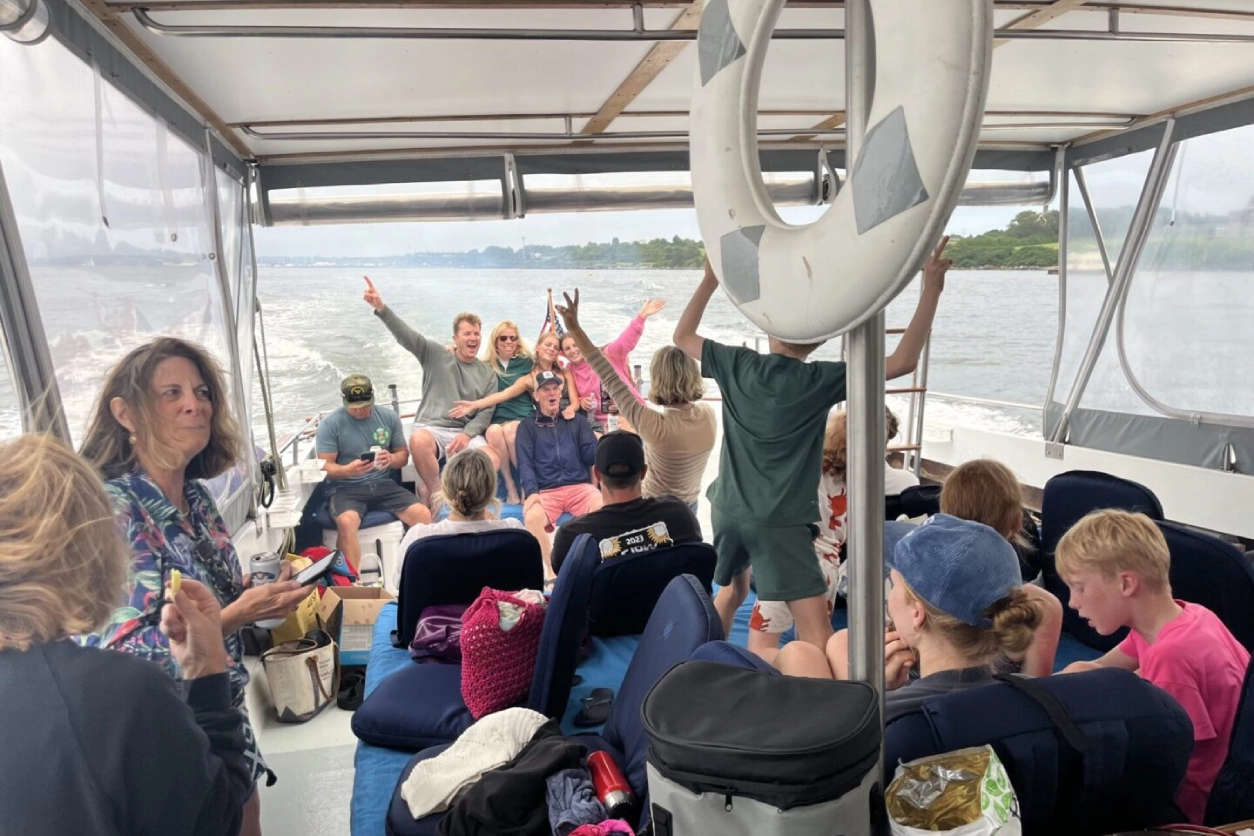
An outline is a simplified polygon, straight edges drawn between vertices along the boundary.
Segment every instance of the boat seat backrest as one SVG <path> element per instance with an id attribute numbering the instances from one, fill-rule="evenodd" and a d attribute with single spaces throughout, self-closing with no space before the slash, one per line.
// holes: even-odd
<path id="1" fill-rule="evenodd" d="M 616 695 L 601 736 L 625 756 L 624 774 L 639 798 L 647 795 L 646 760 L 648 741 L 641 715 L 644 698 L 666 672 L 676 665 L 687 660 L 702 645 L 722 638 L 722 624 L 704 583 L 692 575 L 684 574 L 672 579 L 666 586 L 654 607 Z"/>
<path id="2" fill-rule="evenodd" d="M 516 528 L 491 531 L 437 536 L 419 539 L 409 546 L 403 563 L 399 588 L 397 616 L 397 644 L 406 648 L 412 640 L 419 617 L 426 607 L 441 604 L 471 604 L 485 587 L 503 590 L 541 589 L 543 585 L 543 565 L 538 541 L 528 532 Z"/>
<path id="3" fill-rule="evenodd" d="M 1226 759 L 1213 786 L 1206 811 L 1205 823 L 1213 828 L 1254 819 L 1254 661 L 1246 672 Z"/>
<path id="4" fill-rule="evenodd" d="M 718 556 L 712 546 L 700 542 L 682 544 L 633 555 L 611 557 L 600 562 L 594 577 L 588 614 L 590 635 L 601 637 L 640 634 L 644 629 L 654 608 L 664 591 L 673 579 L 685 574 L 694 576 L 709 593 Z"/>
<path id="5" fill-rule="evenodd" d="M 1138 483 L 1102 472 L 1075 470 L 1056 475 L 1046 482 L 1042 497 L 1040 561 L 1046 588 L 1064 603 L 1064 629 L 1085 644 L 1103 651 L 1112 650 L 1126 635 L 1126 630 L 1121 630 L 1110 636 L 1102 636 L 1094 630 L 1073 610 L 1066 606 L 1069 596 L 1068 588 L 1057 573 L 1054 556 L 1058 541 L 1076 522 L 1093 511 L 1104 509 L 1119 509 L 1143 513 L 1157 522 L 1164 518 L 1161 503 L 1150 489 Z"/>
<path id="6" fill-rule="evenodd" d="M 597 541 L 590 534 L 577 537 L 560 569 L 547 608 L 529 697 L 525 706 L 557 720 L 564 715 L 575 675 L 580 645 L 587 632 L 589 603 L 595 574 L 601 562 Z"/>
<path id="7" fill-rule="evenodd" d="M 1170 522 L 1157 522 L 1167 542 L 1171 557 L 1170 581 L 1174 597 L 1204 606 L 1216 614 L 1238 641 L 1254 653 L 1254 567 L 1239 549 L 1213 535 Z"/>
<path id="8" fill-rule="evenodd" d="M 895 521 L 902 513 L 912 520 L 921 516 L 931 516 L 940 512 L 940 502 L 941 486 L 933 485 L 918 485 L 905 488 L 897 497 L 886 497 L 886 521 Z"/>
<path id="9" fill-rule="evenodd" d="M 1095 671 L 1025 680 L 1048 693 L 1046 698 L 1033 698 L 1020 689 L 1025 681 L 991 683 L 937 697 L 887 724 L 885 735 L 885 768 L 888 781 L 898 763 L 964 748 L 990 744 L 1004 764 L 1019 800 L 1024 836 L 1067 833 L 1082 836 L 1133 830 L 1180 820 L 1173 798 L 1184 776 L 1193 746 L 1192 723 L 1178 703 L 1163 691 L 1128 670 L 1107 668 Z M 1078 752 L 1062 728 L 1068 720 L 1085 749 Z M 1051 699 L 1064 716 L 1061 723 L 1043 705 Z"/>

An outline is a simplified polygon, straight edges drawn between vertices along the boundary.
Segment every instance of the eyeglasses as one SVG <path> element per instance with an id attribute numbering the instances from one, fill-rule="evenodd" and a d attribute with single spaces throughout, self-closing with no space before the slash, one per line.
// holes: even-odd
<path id="1" fill-rule="evenodd" d="M 512 336 L 502 335 L 497 337 L 498 341 L 509 342 L 517 342 L 519 338 L 516 336 Z"/>

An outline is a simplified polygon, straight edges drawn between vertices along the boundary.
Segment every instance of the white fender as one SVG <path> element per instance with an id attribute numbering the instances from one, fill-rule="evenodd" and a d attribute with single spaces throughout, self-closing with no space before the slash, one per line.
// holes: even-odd
<path id="1" fill-rule="evenodd" d="M 699 225 L 713 269 L 733 302 L 755 325 L 779 339 L 810 343 L 840 334 L 882 309 L 910 280 L 940 236 L 963 187 L 975 153 L 989 80 L 993 35 L 992 0 L 870 0 L 874 45 L 874 95 L 868 111 L 866 138 L 844 186 L 822 218 L 803 227 L 786 224 L 775 211 L 762 181 L 756 133 L 758 95 L 764 59 L 784 0 L 709 0 L 700 21 L 696 78 L 690 118 L 690 167 Z"/>

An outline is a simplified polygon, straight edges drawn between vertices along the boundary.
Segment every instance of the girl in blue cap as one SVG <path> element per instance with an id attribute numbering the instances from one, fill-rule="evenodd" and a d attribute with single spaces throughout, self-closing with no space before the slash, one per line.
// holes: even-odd
<path id="1" fill-rule="evenodd" d="M 1018 557 L 1008 541 L 989 526 L 939 513 L 900 540 L 886 561 L 890 569 L 887 611 L 890 621 L 885 648 L 885 719 L 886 723 L 937 695 L 986 683 L 993 678 L 993 660 L 1001 654 L 1020 655 L 1029 647 L 1042 616 L 1040 603 L 1023 592 Z M 775 665 L 786 674 L 832 679 L 835 659 L 830 642 L 827 654 L 801 642 L 792 642 L 780 652 Z M 910 671 L 917 668 L 920 678 L 911 681 Z"/>

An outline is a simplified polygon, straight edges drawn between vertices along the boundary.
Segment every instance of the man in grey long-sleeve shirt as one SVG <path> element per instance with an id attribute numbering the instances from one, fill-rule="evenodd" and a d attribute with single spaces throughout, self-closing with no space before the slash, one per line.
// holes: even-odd
<path id="1" fill-rule="evenodd" d="M 477 400 L 496 393 L 499 380 L 494 371 L 476 357 L 481 337 L 481 320 L 477 315 L 463 312 L 456 316 L 453 323 L 454 350 L 450 352 L 440 343 L 418 334 L 385 305 L 370 279 L 366 276 L 367 289 L 364 296 L 399 344 L 418 359 L 424 371 L 420 405 L 409 441 L 413 462 L 426 489 L 427 499 L 440 490 L 438 458 L 443 454 L 447 459 L 466 448 L 482 448 L 498 469 L 501 463 L 482 435 L 491 422 L 493 407 L 480 410 L 469 417 L 457 419 L 448 416 L 456 400 Z"/>

